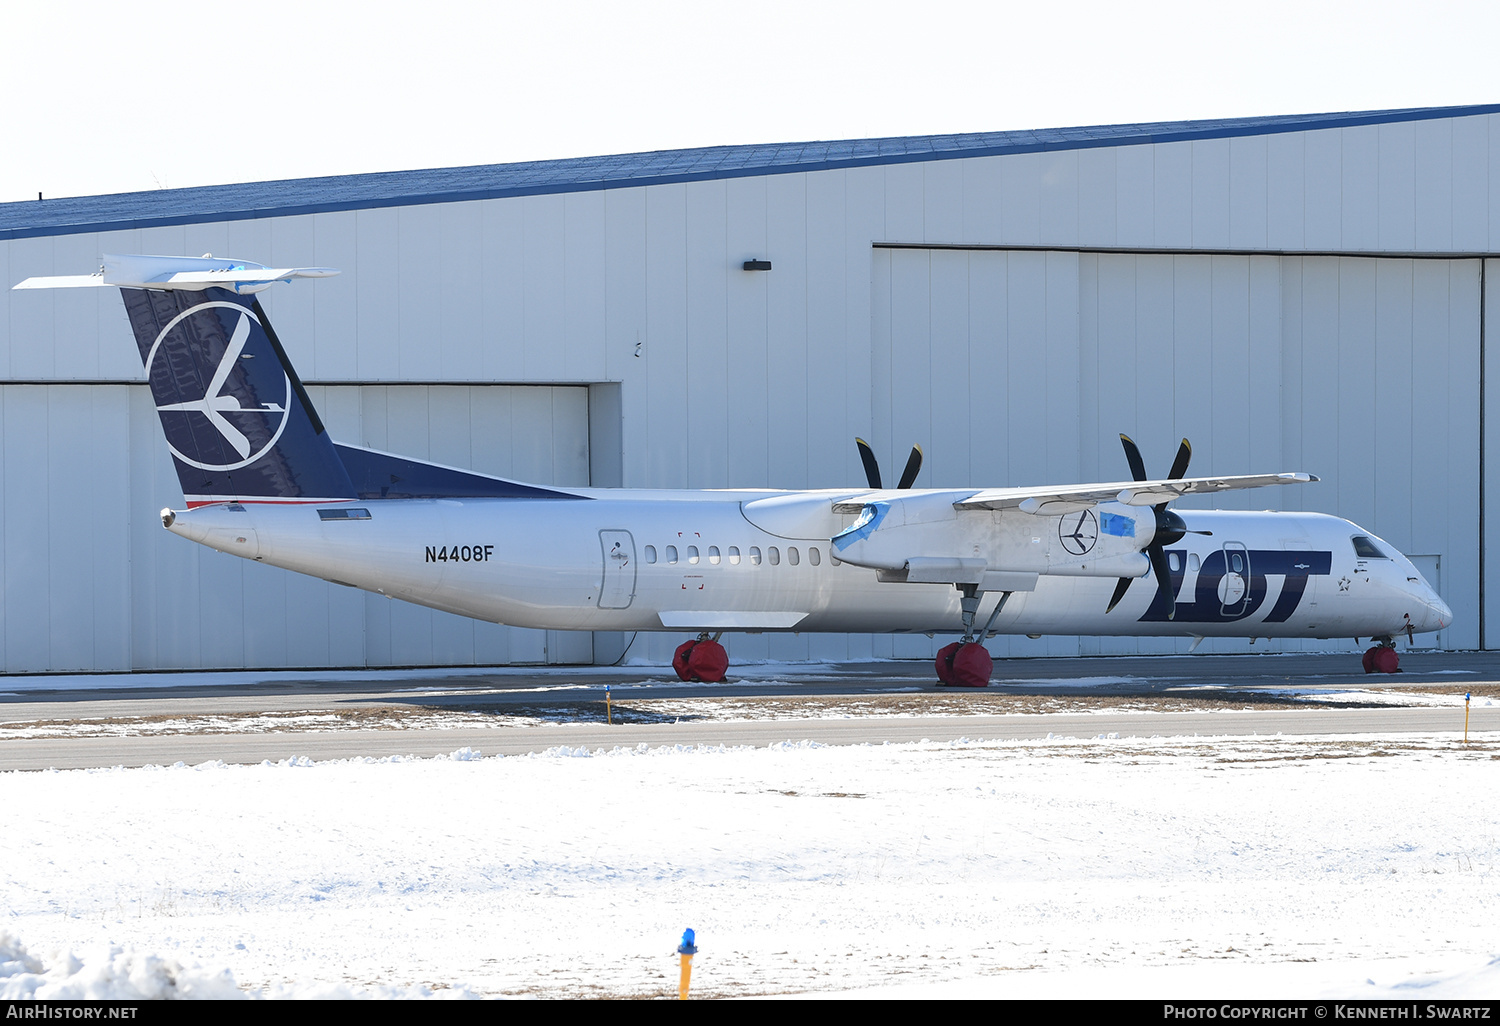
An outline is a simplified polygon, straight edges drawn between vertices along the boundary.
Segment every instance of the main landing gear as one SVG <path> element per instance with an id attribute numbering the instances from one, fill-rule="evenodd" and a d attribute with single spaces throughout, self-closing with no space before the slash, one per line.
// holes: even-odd
<path id="1" fill-rule="evenodd" d="M 672 662 L 673 668 L 681 680 L 714 683 L 724 680 L 729 662 L 726 650 L 719 642 L 722 632 L 711 635 L 705 631 L 695 639 L 684 643 L 676 649 Z"/>
<path id="2" fill-rule="evenodd" d="M 983 687 L 988 685 L 992 671 L 992 658 L 982 643 L 1011 593 L 1003 592 L 984 629 L 975 635 L 974 624 L 982 594 L 975 585 L 957 585 L 962 593 L 961 603 L 964 633 L 961 641 L 949 644 L 940 649 L 935 660 L 935 669 L 940 682 L 948 686 Z"/>

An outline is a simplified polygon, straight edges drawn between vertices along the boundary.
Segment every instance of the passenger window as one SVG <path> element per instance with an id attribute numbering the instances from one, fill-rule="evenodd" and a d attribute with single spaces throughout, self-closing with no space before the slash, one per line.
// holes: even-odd
<path id="1" fill-rule="evenodd" d="M 718 546 L 710 546 L 708 550 L 708 557 L 710 564 L 718 565 L 721 560 L 721 554 Z"/>
<path id="2" fill-rule="evenodd" d="M 752 546 L 749 550 L 749 557 L 751 565 L 759 565 L 761 562 L 761 550 L 757 547 Z"/>
<path id="3" fill-rule="evenodd" d="M 1243 574 L 1243 564 L 1242 557 L 1238 552 L 1231 554 L 1231 571 L 1237 574 Z"/>
<path id="4" fill-rule="evenodd" d="M 657 553 L 655 548 L 652 544 L 645 547 L 645 561 L 649 564 L 654 564 L 657 560 Z"/>
<path id="5" fill-rule="evenodd" d="M 789 547 L 787 551 L 787 558 L 790 565 L 795 566 L 799 564 L 800 559 L 797 547 Z"/>
<path id="6" fill-rule="evenodd" d="M 1363 536 L 1353 536 L 1352 541 L 1357 558 L 1388 558 L 1373 542 L 1370 538 Z"/>
<path id="7" fill-rule="evenodd" d="M 820 565 L 820 555 L 819 550 L 815 547 L 810 547 L 809 552 L 809 561 L 811 565 L 816 566 Z"/>
<path id="8" fill-rule="evenodd" d="M 1188 564 L 1190 572 L 1197 572 L 1200 568 L 1200 557 L 1195 553 L 1191 553 L 1189 556 L 1189 560 Z"/>
<path id="9" fill-rule="evenodd" d="M 1180 557 L 1176 552 L 1167 554 L 1168 560 L 1169 570 L 1174 573 L 1180 571 Z"/>
<path id="10" fill-rule="evenodd" d="M 687 546 L 687 561 L 691 564 L 698 564 L 700 556 L 698 548 L 694 545 Z"/>
<path id="11" fill-rule="evenodd" d="M 837 557 L 837 556 L 830 552 L 830 560 L 831 566 L 836 567 L 841 565 L 841 561 Z"/>
<path id="12" fill-rule="evenodd" d="M 676 564 L 679 558 L 677 548 L 673 545 L 668 545 L 665 550 L 667 564 Z"/>
<path id="13" fill-rule="evenodd" d="M 740 561 L 740 550 L 734 546 L 728 548 L 728 562 L 732 565 L 737 565 Z"/>
<path id="14" fill-rule="evenodd" d="M 767 551 L 768 553 L 768 560 L 771 566 L 779 565 L 780 560 L 780 556 L 778 548 L 774 546 L 770 546 Z"/>

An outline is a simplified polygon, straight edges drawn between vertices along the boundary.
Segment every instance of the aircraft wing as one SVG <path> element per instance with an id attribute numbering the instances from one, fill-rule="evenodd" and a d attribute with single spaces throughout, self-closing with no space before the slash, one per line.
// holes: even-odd
<path id="1" fill-rule="evenodd" d="M 1280 473 L 1274 474 L 1153 480 L 1036 488 L 984 489 L 952 504 L 958 510 L 1002 510 L 1015 509 L 1030 514 L 1055 515 L 1082 510 L 1107 501 L 1116 501 L 1133 506 L 1145 506 L 1174 500 L 1186 494 L 1200 494 L 1317 481 L 1318 477 L 1304 473 Z"/>

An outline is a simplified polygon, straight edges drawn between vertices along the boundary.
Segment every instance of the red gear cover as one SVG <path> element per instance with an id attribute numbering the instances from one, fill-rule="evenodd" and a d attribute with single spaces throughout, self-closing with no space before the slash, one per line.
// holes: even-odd
<path id="1" fill-rule="evenodd" d="M 953 677 L 953 658 L 961 646 L 960 642 L 954 642 L 943 647 L 938 651 L 935 661 L 935 668 L 939 681 L 947 686 L 955 684 Z"/>
<path id="2" fill-rule="evenodd" d="M 982 644 L 972 642 L 960 646 L 952 658 L 952 683 L 957 686 L 976 687 L 987 687 L 992 671 L 992 659 L 986 648 Z"/>
<path id="3" fill-rule="evenodd" d="M 687 666 L 692 678 L 707 683 L 719 682 L 725 677 L 729 663 L 727 652 L 721 644 L 712 640 L 704 640 L 697 643 L 687 657 Z"/>
<path id="4" fill-rule="evenodd" d="M 1384 673 L 1388 674 L 1398 672 L 1399 666 L 1399 657 L 1394 647 L 1378 646 L 1365 651 L 1362 662 L 1366 673 Z"/>
<path id="5" fill-rule="evenodd" d="M 692 651 L 698 643 L 696 640 L 690 640 L 678 646 L 675 651 L 672 663 L 673 668 L 681 680 L 686 681 L 691 680 L 692 676 L 688 661 Z"/>

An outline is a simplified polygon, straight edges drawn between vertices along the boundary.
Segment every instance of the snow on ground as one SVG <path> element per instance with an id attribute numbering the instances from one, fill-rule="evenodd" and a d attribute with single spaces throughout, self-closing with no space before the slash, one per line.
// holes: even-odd
<path id="1" fill-rule="evenodd" d="M 1323 704 L 1342 704 L 1445 707 L 1461 707 L 1471 702 L 1464 693 L 1408 692 L 1380 689 L 1358 689 L 1344 690 L 1322 689 L 1299 689 L 1245 688 L 1243 692 L 1282 696 Z M 1472 707 L 1492 707 L 1497 704 L 1494 698 L 1482 695 L 1472 698 Z"/>
<path id="2" fill-rule="evenodd" d="M 1132 676 L 1094 676 L 1070 678 L 1008 678 L 991 680 L 989 687 L 1017 687 L 1034 688 L 1039 687 L 1063 689 L 1088 689 L 1124 685 L 1140 686 L 1145 685 L 1158 678 L 1151 678 Z"/>
<path id="3" fill-rule="evenodd" d="M 693 993 L 704 996 L 910 988 L 922 996 L 1133 996 L 1157 979 L 1163 995 L 1372 997 L 1414 993 L 1433 998 L 1494 990 L 1500 812 L 1491 800 L 1500 735 L 1479 735 L 1466 747 L 1447 737 L 1106 739 L 830 747 L 795 742 L 761 749 L 566 750 L 509 758 L 398 759 L 0 774 L 9 812 L 0 855 L 0 994 L 49 971 L 58 982 L 111 961 L 155 959 L 268 996 L 332 992 L 387 994 L 666 995 L 676 990 L 675 943 L 686 926 L 698 930 Z"/>

